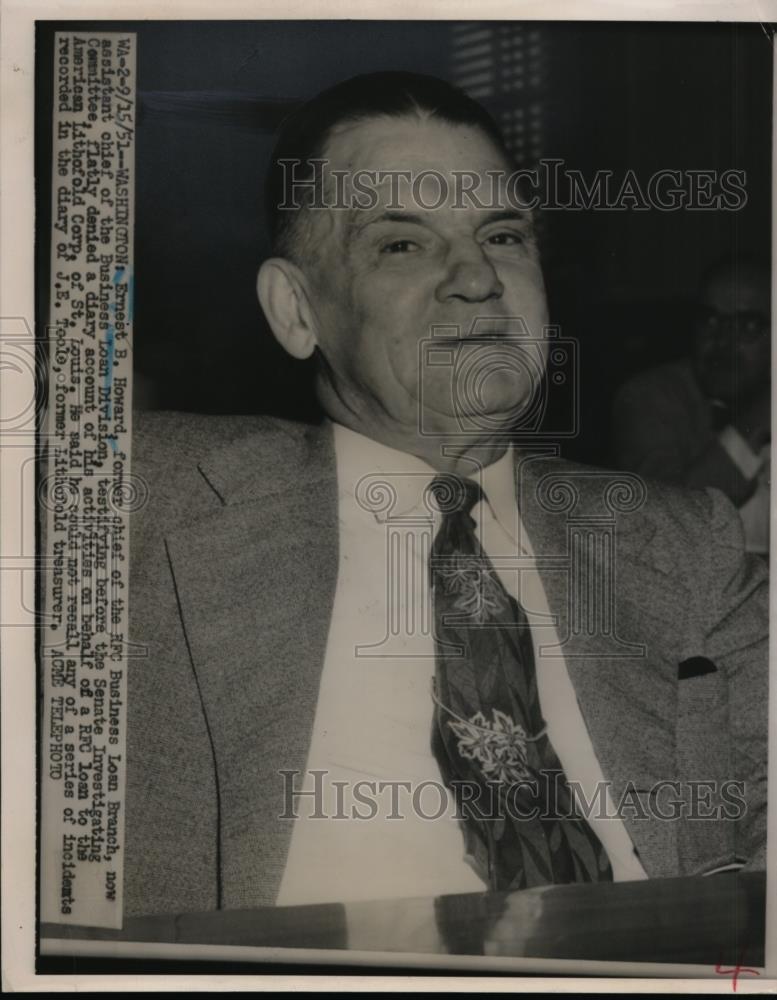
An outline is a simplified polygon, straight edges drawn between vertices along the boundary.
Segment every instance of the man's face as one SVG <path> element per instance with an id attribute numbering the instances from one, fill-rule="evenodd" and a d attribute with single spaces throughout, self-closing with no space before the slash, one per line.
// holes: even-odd
<path id="1" fill-rule="evenodd" d="M 354 414 L 407 428 L 418 424 L 419 400 L 423 400 L 424 426 L 442 432 L 458 430 L 457 414 L 487 415 L 489 426 L 512 423 L 534 394 L 547 357 L 542 337 L 547 315 L 544 287 L 529 213 L 510 209 L 504 190 L 511 166 L 481 130 L 428 118 L 375 118 L 340 129 L 330 140 L 326 152 L 331 168 L 352 173 L 361 170 L 410 171 L 414 179 L 424 171 L 437 171 L 447 179 L 447 200 L 433 209 L 445 188 L 429 176 L 413 194 L 412 182 L 385 182 L 377 187 L 378 205 L 370 208 L 329 209 L 313 213 L 314 256 L 306 271 L 317 322 L 317 339 L 340 399 Z M 485 183 L 476 191 L 481 202 L 502 208 L 482 207 L 458 195 L 453 171 L 476 173 Z M 435 328 L 446 327 L 445 338 L 434 337 L 435 350 L 423 349 Z M 476 333 L 490 335 L 487 341 L 467 340 L 477 319 Z M 489 170 L 501 176 L 493 197 Z"/>
<path id="2" fill-rule="evenodd" d="M 701 387 L 708 397 L 732 403 L 739 395 L 744 402 L 752 393 L 768 383 L 770 366 L 769 292 L 768 280 L 747 272 L 737 277 L 733 274 L 720 278 L 708 286 L 702 295 L 700 314 L 696 330 L 696 371 Z"/>

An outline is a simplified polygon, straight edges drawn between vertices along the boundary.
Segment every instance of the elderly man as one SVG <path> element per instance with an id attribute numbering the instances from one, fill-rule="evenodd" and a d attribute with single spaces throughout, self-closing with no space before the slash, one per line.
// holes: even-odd
<path id="1" fill-rule="evenodd" d="M 285 124 L 274 154 L 268 187 L 275 253 L 258 272 L 258 295 L 275 337 L 294 358 L 316 358 L 318 395 L 328 419 L 315 428 L 260 418 L 150 415 L 135 434 L 133 469 L 149 480 L 149 504 L 133 521 L 131 639 L 147 652 L 131 661 L 129 696 L 125 910 L 127 914 L 423 895 L 713 872 L 763 864 L 765 830 L 766 578 L 762 567 L 745 558 L 736 511 L 719 492 L 689 492 L 564 463 L 529 430 L 547 355 L 545 293 L 530 216 L 512 183 L 510 160 L 493 121 L 479 105 L 441 80 L 408 74 L 382 73 L 347 81 L 314 99 Z"/>

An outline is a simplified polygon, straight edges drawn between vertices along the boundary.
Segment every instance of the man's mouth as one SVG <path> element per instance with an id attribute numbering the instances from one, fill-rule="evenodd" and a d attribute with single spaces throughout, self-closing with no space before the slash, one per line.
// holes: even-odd
<path id="1" fill-rule="evenodd" d="M 528 331 L 524 323 L 518 321 L 512 322 L 502 319 L 493 321 L 485 320 L 478 320 L 466 326 L 460 326 L 457 336 L 435 338 L 435 341 L 439 340 L 446 343 L 495 342 L 516 339 L 526 340 L 528 336 Z"/>

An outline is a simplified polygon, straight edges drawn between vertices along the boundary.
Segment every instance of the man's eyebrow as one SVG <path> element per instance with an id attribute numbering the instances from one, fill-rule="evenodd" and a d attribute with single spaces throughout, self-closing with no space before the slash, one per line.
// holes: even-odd
<path id="1" fill-rule="evenodd" d="M 484 219 L 479 223 L 479 227 L 496 222 L 509 221 L 517 221 L 528 225 L 532 223 L 532 216 L 531 212 L 527 210 L 523 211 L 516 209 L 503 209 L 486 213 Z"/>
<path id="2" fill-rule="evenodd" d="M 349 224 L 349 236 L 353 237 L 360 234 L 365 228 L 378 223 L 389 222 L 422 225 L 426 225 L 427 221 L 423 216 L 416 213 L 393 210 L 385 210 L 365 220 L 360 212 L 355 212 Z M 532 225 L 532 214 L 528 211 L 522 211 L 515 209 L 503 209 L 488 212 L 478 223 L 478 228 L 495 222 L 510 221 L 516 221 L 528 225 Z"/>
<path id="3" fill-rule="evenodd" d="M 349 227 L 351 234 L 356 235 L 369 226 L 378 223 L 384 222 L 407 223 L 421 225 L 425 224 L 422 216 L 416 213 L 392 210 L 386 210 L 365 219 L 362 212 L 357 210 L 352 216 Z"/>

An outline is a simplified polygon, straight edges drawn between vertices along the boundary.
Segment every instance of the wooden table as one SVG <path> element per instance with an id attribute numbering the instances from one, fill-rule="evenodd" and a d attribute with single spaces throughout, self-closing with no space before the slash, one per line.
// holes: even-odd
<path id="1" fill-rule="evenodd" d="M 759 967 L 764 962 L 765 873 L 731 873 L 714 876 L 589 885 L 563 885 L 512 893 L 482 893 L 440 897 L 141 917 L 127 920 L 123 931 L 41 924 L 41 952 L 55 954 L 54 941 L 155 942 L 285 948 L 332 949 L 429 954 L 479 955 L 633 962 L 691 963 L 708 966 L 742 964 Z"/>

